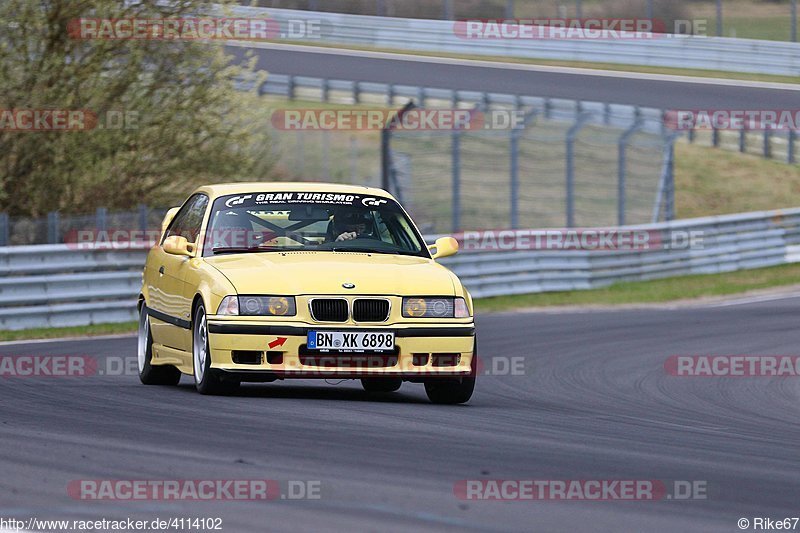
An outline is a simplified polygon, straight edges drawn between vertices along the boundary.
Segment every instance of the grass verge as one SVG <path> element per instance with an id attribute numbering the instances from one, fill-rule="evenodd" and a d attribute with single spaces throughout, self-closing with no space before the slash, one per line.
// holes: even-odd
<path id="1" fill-rule="evenodd" d="M 11 331 L 0 331 L 0 341 L 8 341 L 41 339 L 75 337 L 84 337 L 119 334 L 135 333 L 138 325 L 136 321 L 130 322 L 110 324 L 97 324 L 86 326 L 65 327 L 57 328 L 39 328 Z"/>
<path id="2" fill-rule="evenodd" d="M 647 281 L 618 283 L 605 288 L 583 291 L 542 293 L 475 299 L 476 312 L 494 312 L 533 307 L 544 307 L 574 305 L 610 305 L 665 302 L 713 296 L 731 295 L 757 289 L 763 289 L 800 283 L 800 263 L 773 267 L 717 274 L 695 275 Z"/>

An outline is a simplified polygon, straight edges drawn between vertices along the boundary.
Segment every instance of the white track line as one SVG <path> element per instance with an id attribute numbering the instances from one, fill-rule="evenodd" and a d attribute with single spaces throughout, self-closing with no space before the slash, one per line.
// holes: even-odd
<path id="1" fill-rule="evenodd" d="M 709 85 L 743 87 L 795 91 L 800 91 L 800 84 L 755 81 L 745 80 L 634 72 L 528 64 L 429 56 L 396 52 L 379 52 L 353 49 L 277 43 L 261 43 L 227 42 L 228 45 L 249 48 L 269 49 L 343 56 L 437 64 L 525 71 L 597 76 L 615 78 Z"/>

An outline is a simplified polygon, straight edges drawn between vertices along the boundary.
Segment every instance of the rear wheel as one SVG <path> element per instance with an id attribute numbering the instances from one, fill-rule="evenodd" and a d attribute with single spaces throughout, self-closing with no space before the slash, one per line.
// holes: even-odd
<path id="1" fill-rule="evenodd" d="M 398 391 L 402 384 L 402 379 L 398 378 L 363 378 L 361 381 L 364 390 L 371 393 L 386 393 Z"/>
<path id="2" fill-rule="evenodd" d="M 204 307 L 202 303 L 197 306 L 193 323 L 193 373 L 197 390 L 203 395 L 211 395 L 230 394 L 238 388 L 239 382 L 221 380 L 219 374 L 211 368 L 211 353 L 209 348 L 207 323 Z"/>
<path id="3" fill-rule="evenodd" d="M 137 359 L 139 378 L 142 383 L 148 385 L 166 385 L 173 386 L 178 384 L 180 379 L 181 373 L 177 368 L 171 365 L 151 365 L 153 345 L 147 308 L 143 301 L 140 307 L 139 318 Z"/>

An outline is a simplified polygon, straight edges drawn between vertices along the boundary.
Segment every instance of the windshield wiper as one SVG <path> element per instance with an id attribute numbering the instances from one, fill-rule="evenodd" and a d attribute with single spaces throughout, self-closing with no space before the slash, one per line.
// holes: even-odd
<path id="1" fill-rule="evenodd" d="M 389 255 L 396 255 L 419 256 L 419 254 L 415 254 L 411 252 L 398 250 L 394 251 L 384 250 L 378 250 L 366 247 L 347 247 L 335 246 L 329 251 L 338 252 L 370 253 L 374 254 Z"/>
<path id="2" fill-rule="evenodd" d="M 252 247 L 215 247 L 211 250 L 214 254 L 237 253 L 249 253 L 254 252 L 258 253 L 263 252 L 278 252 L 295 251 L 299 248 L 291 247 L 273 247 L 256 246 Z"/>

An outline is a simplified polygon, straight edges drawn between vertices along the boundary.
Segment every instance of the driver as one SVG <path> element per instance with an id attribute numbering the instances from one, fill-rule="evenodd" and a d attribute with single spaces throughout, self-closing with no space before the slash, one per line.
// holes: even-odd
<path id="1" fill-rule="evenodd" d="M 333 219 L 333 232 L 336 242 L 346 241 L 364 237 L 371 237 L 372 219 L 368 212 L 349 209 L 344 209 L 336 212 Z"/>

